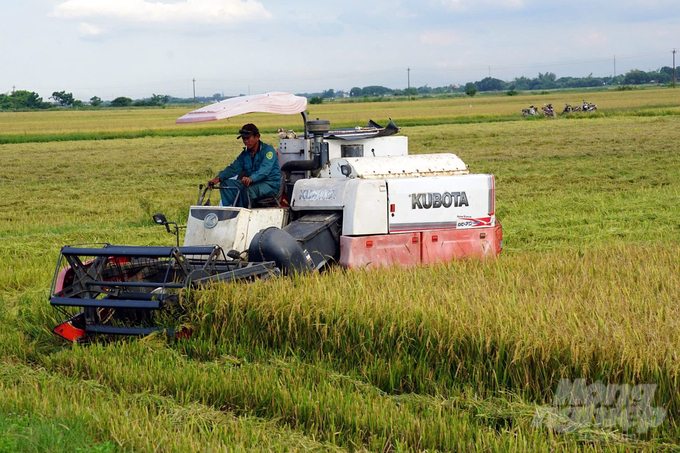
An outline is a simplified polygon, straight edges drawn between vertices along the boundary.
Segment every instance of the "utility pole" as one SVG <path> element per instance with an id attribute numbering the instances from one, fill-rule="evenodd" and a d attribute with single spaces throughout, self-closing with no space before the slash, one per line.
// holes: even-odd
<path id="1" fill-rule="evenodd" d="M 488 68 L 489 75 L 489 79 L 491 76 L 490 65 Z"/>
<path id="2" fill-rule="evenodd" d="M 674 48 L 672 52 L 673 56 L 673 88 L 677 87 L 676 86 L 676 70 L 675 57 L 676 51 Z"/>
<path id="3" fill-rule="evenodd" d="M 195 78 L 192 79 L 193 83 L 193 105 L 195 109 L 196 104 L 196 100 L 195 83 Z"/>
<path id="4" fill-rule="evenodd" d="M 15 88 L 17 88 L 13 85 L 12 93 L 13 101 L 13 111 L 16 112 L 16 101 Z"/>
<path id="5" fill-rule="evenodd" d="M 614 78 L 616 78 L 616 58 L 614 54 L 614 61 L 613 59 L 614 65 Z"/>
<path id="6" fill-rule="evenodd" d="M 407 86 L 408 100 L 410 100 L 410 67 L 408 67 L 407 70 Z"/>

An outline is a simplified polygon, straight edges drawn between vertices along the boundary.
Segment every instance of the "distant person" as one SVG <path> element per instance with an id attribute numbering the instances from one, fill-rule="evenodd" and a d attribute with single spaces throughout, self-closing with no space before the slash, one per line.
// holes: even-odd
<path id="1" fill-rule="evenodd" d="M 238 139 L 242 139 L 245 146 L 238 158 L 223 170 L 219 172 L 217 176 L 208 182 L 209 186 L 218 184 L 229 189 L 220 188 L 221 204 L 225 206 L 231 206 L 248 207 L 248 198 L 253 202 L 260 199 L 276 196 L 280 190 L 281 182 L 281 175 L 276 151 L 271 145 L 261 142 L 258 128 L 254 124 L 250 123 L 244 125 L 239 131 Z"/>

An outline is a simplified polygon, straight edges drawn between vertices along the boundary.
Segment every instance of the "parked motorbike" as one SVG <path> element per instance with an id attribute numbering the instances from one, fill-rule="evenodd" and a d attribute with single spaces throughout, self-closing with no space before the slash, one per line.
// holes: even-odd
<path id="1" fill-rule="evenodd" d="M 590 112 L 596 110 L 597 108 L 596 104 L 590 104 L 584 100 L 583 103 L 582 110 L 585 112 Z"/>
<path id="2" fill-rule="evenodd" d="M 563 110 L 562 114 L 565 114 L 575 112 L 580 112 L 582 109 L 581 105 L 571 106 L 571 105 L 567 103 L 564 110 Z"/>
<path id="3" fill-rule="evenodd" d="M 529 109 L 522 109 L 522 114 L 524 117 L 529 116 L 536 116 L 540 113 L 538 113 L 538 109 L 535 106 L 531 105 Z"/>
<path id="4" fill-rule="evenodd" d="M 544 117 L 546 117 L 550 116 L 555 117 L 557 116 L 552 105 L 553 104 L 544 104 L 544 108 L 543 106 L 542 109 Z"/>

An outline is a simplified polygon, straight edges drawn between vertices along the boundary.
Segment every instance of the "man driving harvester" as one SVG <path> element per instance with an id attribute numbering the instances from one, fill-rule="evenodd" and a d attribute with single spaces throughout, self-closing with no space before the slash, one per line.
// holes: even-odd
<path id="1" fill-rule="evenodd" d="M 211 186 L 220 184 L 221 205 L 228 206 L 248 207 L 249 201 L 254 202 L 260 199 L 276 196 L 280 190 L 281 182 L 281 174 L 275 149 L 271 145 L 261 142 L 258 128 L 254 124 L 250 123 L 244 125 L 239 131 L 238 139 L 242 139 L 245 146 L 241 153 L 234 162 L 218 173 L 218 175 L 207 183 Z"/>

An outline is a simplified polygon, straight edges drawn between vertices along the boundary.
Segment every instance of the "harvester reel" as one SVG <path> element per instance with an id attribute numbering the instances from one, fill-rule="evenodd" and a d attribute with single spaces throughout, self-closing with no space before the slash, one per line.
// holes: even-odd
<path id="1" fill-rule="evenodd" d="M 67 316 L 67 321 L 54 328 L 54 332 L 70 341 L 86 341 L 94 334 L 145 335 L 162 329 L 148 326 L 154 311 L 164 310 L 176 304 L 183 288 L 203 285 L 215 281 L 229 281 L 257 277 L 261 278 L 277 272 L 273 263 L 247 263 L 227 259 L 219 246 L 159 247 L 113 246 L 108 244 L 102 247 L 66 247 L 62 249 L 52 288 L 50 300 L 51 305 Z"/>

